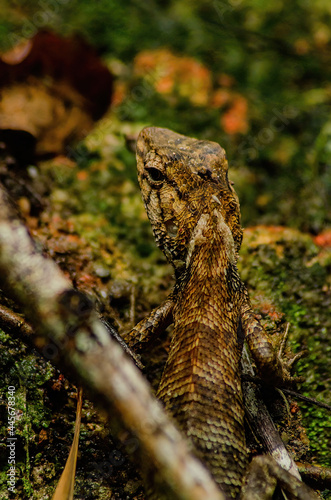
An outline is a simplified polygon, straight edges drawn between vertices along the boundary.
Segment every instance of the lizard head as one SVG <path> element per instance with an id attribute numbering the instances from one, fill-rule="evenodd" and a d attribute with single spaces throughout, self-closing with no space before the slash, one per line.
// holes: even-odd
<path id="1" fill-rule="evenodd" d="M 150 127 L 142 130 L 137 140 L 137 161 L 138 177 L 145 206 L 158 245 L 178 272 L 183 269 L 189 252 L 190 242 L 199 222 L 201 227 L 203 221 L 214 219 L 217 224 L 222 221 L 221 227 L 225 228 L 231 239 L 235 255 L 239 250 L 242 239 L 242 231 L 240 223 L 240 213 L 239 200 L 228 178 L 228 166 L 225 152 L 217 143 L 190 138 L 162 128 Z"/>

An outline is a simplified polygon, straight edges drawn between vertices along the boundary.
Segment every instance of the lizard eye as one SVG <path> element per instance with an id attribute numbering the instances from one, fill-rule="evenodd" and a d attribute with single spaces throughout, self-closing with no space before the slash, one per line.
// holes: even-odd
<path id="1" fill-rule="evenodd" d="M 164 179 L 164 174 L 158 169 L 154 167 L 147 167 L 146 170 L 151 181 L 154 182 L 162 182 Z"/>

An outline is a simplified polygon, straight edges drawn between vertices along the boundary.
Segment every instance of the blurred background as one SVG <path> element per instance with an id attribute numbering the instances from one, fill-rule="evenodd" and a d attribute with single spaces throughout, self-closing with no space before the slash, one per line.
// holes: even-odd
<path id="1" fill-rule="evenodd" d="M 115 77 L 115 87 L 112 99 L 112 114 L 119 122 L 149 124 L 168 127 L 182 133 L 217 141 L 224 147 L 233 166 L 232 173 L 242 204 L 244 225 L 262 222 L 290 225 L 316 234 L 330 225 L 331 173 L 331 129 L 330 106 L 331 95 L 330 72 L 331 6 L 327 0 L 312 2 L 276 0 L 268 3 L 258 0 L 208 1 L 190 2 L 185 0 L 140 2 L 134 1 L 99 0 L 95 2 L 73 0 L 1 1 L 0 47 L 3 52 L 22 40 L 30 38 L 43 28 L 50 28 L 58 34 L 66 36 L 80 35 L 97 50 Z"/>
<path id="2" fill-rule="evenodd" d="M 148 0 L 144 1 L 96 0 L 0 0 L 0 180 L 16 201 L 28 227 L 41 249 L 56 261 L 77 288 L 92 298 L 99 312 L 123 334 L 166 298 L 173 286 L 172 270 L 156 246 L 140 195 L 136 174 L 135 141 L 140 130 L 147 125 L 166 127 L 183 134 L 218 142 L 226 150 L 230 166 L 229 175 L 240 198 L 244 238 L 239 264 L 240 272 L 249 289 L 253 306 L 269 332 L 282 333 L 289 320 L 292 350 L 308 349 L 308 355 L 299 362 L 296 373 L 305 377 L 300 392 L 330 403 L 331 260 L 331 3 L 327 0 L 272 0 L 213 0 Z M 0 366 L 4 387 L 15 384 L 19 411 L 17 457 L 20 471 L 17 499 L 50 498 L 67 459 L 75 417 L 76 389 L 57 369 L 8 333 L 0 331 Z M 86 399 L 84 403 L 76 483 L 76 498 L 92 499 L 115 498 L 144 499 L 138 474 L 112 435 L 105 417 Z M 290 400 L 279 421 L 282 437 L 297 459 L 330 466 L 330 415 L 319 407 Z M 169 340 L 165 334 L 150 351 L 142 355 L 149 381 L 156 389 L 167 355 Z M 0 498 L 7 498 L 5 471 L 0 476 Z M 8 458 L 3 447 L 0 451 L 0 469 L 5 470 Z M 6 407 L 0 403 L 0 421 L 5 422 Z M 0 292 L 0 303 L 8 303 Z M 4 424 L 0 433 L 6 435 Z"/>

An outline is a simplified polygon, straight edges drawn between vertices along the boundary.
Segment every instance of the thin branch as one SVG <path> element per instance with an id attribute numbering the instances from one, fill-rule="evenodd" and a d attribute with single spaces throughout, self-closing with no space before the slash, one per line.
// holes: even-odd
<path id="1" fill-rule="evenodd" d="M 260 394 L 258 386 L 251 382 L 246 382 L 243 382 L 243 389 L 246 415 L 254 434 L 259 437 L 264 447 L 280 466 L 295 476 L 300 480 L 300 475 L 297 467 L 287 450 Z M 242 366 L 244 374 L 244 378 L 249 377 L 254 377 L 254 373 L 246 346 L 244 346 L 242 358 Z"/>
<path id="2" fill-rule="evenodd" d="M 331 411 L 331 406 L 325 403 L 319 401 L 314 398 L 308 397 L 305 396 L 295 391 L 288 389 L 282 388 L 281 390 L 286 394 L 288 394 L 296 398 L 324 409 Z"/>
<path id="3" fill-rule="evenodd" d="M 319 489 L 331 489 L 331 469 L 329 468 L 303 463 L 297 463 L 300 472 L 307 483 L 313 487 Z"/>
<path id="4" fill-rule="evenodd" d="M 331 411 L 331 406 L 326 403 L 319 401 L 314 398 L 305 396 L 298 392 L 291 389 L 286 389 L 288 388 L 281 387 L 279 390 L 294 397 L 295 398 L 328 410 Z M 251 382 L 260 386 L 268 387 L 267 385 L 260 377 L 246 373 L 242 375 L 242 382 Z"/>

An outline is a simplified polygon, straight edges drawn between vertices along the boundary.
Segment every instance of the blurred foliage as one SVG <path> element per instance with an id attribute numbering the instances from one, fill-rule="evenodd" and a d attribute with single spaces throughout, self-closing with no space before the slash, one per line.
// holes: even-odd
<path id="1" fill-rule="evenodd" d="M 135 57 L 142 51 L 166 47 L 178 55 L 192 57 L 211 71 L 211 81 L 214 86 L 220 73 L 229 75 L 237 92 L 248 101 L 248 126 L 231 133 L 219 124 L 220 110 L 207 105 L 189 102 L 185 96 L 174 105 L 156 91 L 145 92 L 141 98 L 135 96 L 129 110 L 118 109 L 120 118 L 124 120 L 166 126 L 181 132 L 218 141 L 224 146 L 233 165 L 237 166 L 239 175 L 234 175 L 242 204 L 244 225 L 260 222 L 287 224 L 316 233 L 331 222 L 330 200 L 331 196 L 331 131 L 330 102 L 331 96 L 330 73 L 331 4 L 327 1 L 310 2 L 277 0 L 268 4 L 259 0 L 189 2 L 185 0 L 139 2 L 135 1 L 100 0 L 92 3 L 85 0 L 41 0 L 37 2 L 30 0 L 4 0 L 0 25 L 0 41 L 2 49 L 6 49 L 23 37 L 29 37 L 42 27 L 48 26 L 63 34 L 80 33 L 101 51 L 106 58 L 120 61 L 130 68 Z M 239 170 L 244 164 L 255 174 L 252 187 L 247 190 L 247 179 Z"/>
<path id="2" fill-rule="evenodd" d="M 99 244 L 108 257 L 112 281 L 130 280 L 134 273 L 139 277 L 138 319 L 143 317 L 148 307 L 160 303 L 159 293 L 165 296 L 170 285 L 169 268 L 164 269 L 164 259 L 156 250 L 137 186 L 134 154 L 125 145 L 145 125 L 165 126 L 181 133 L 219 142 L 227 152 L 230 162 L 230 177 L 234 182 L 241 202 L 243 225 L 268 224 L 291 226 L 315 235 L 331 224 L 331 82 L 331 3 L 326 0 L 303 0 L 263 2 L 259 0 L 200 1 L 176 0 L 121 1 L 115 0 L 10 0 L 2 0 L 0 19 L 0 50 L 7 50 L 20 40 L 30 37 L 42 28 L 49 27 L 63 35 L 80 34 L 98 49 L 116 77 L 113 105 L 108 115 L 79 147 L 67 150 L 75 165 L 56 164 L 50 167 L 56 182 L 50 201 L 63 219 L 68 217 L 76 232 L 86 238 L 86 248 L 93 248 L 85 278 L 88 284 Z M 309 396 L 321 392 L 308 367 L 327 380 L 327 315 L 329 304 L 324 297 L 330 288 L 330 257 L 314 267 L 310 263 L 318 254 L 317 246 L 311 249 L 311 240 L 295 239 L 291 232 L 283 261 L 277 257 L 277 249 L 270 251 L 270 242 L 257 252 L 243 248 L 243 277 L 252 289 L 264 288 L 272 293 L 276 303 L 286 314 L 294 329 L 309 335 L 310 359 L 301 362 L 301 372 L 309 375 Z M 315 437 L 311 434 L 314 452 L 318 453 L 319 440 L 325 442 L 318 426 Z M 316 351 L 319 357 L 319 370 L 311 362 L 311 355 Z M 105 296 L 111 295 L 111 281 L 105 285 Z M 329 247 L 327 231 L 320 246 Z M 123 313 L 119 320 L 127 327 L 128 320 Z M 326 461 L 325 450 L 321 449 L 319 458 Z M 328 423 L 323 413 L 325 433 Z"/>

